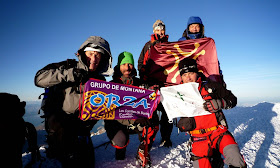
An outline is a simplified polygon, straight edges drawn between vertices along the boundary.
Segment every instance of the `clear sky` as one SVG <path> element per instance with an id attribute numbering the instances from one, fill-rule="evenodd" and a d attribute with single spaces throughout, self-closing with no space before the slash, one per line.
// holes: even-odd
<path id="1" fill-rule="evenodd" d="M 181 36 L 186 26 L 187 21 L 190 16 L 200 16 L 205 26 L 205 35 L 215 40 L 218 56 L 227 86 L 238 98 L 238 105 L 244 105 L 263 101 L 280 102 L 280 62 L 279 51 L 280 47 L 279 38 L 280 22 L 279 24 L 280 13 L 279 9 L 280 1 L 276 0 L 206 0 L 202 1 L 176 0 L 165 0 L 157 1 L 143 0 L 139 1 L 127 0 L 96 1 L 90 0 L 45 0 L 32 0 L 26 1 L 0 0 L 0 19 L 1 23 L 0 40 L 0 92 L 7 92 L 16 94 L 24 101 L 38 100 L 38 96 L 43 92 L 43 88 L 37 88 L 34 84 L 34 77 L 37 71 L 50 63 L 63 61 L 69 58 L 77 58 L 74 54 L 85 40 L 92 35 L 100 36 L 106 39 L 110 44 L 113 60 L 113 66 L 115 66 L 118 54 L 126 50 L 133 54 L 136 62 L 145 43 L 150 40 L 153 24 L 158 18 L 166 23 L 166 32 L 169 36 L 169 41 L 177 41 Z"/>

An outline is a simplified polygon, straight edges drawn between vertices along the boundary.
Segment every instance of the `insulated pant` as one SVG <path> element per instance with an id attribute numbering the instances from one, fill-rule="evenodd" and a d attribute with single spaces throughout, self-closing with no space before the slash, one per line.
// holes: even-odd
<path id="1" fill-rule="evenodd" d="M 144 141 L 144 144 L 146 144 L 145 136 L 146 137 L 147 135 L 148 143 L 147 141 L 148 146 L 148 150 L 149 152 L 151 148 L 156 136 L 157 131 L 158 133 L 159 127 L 157 126 L 153 127 L 144 127 L 142 134 L 142 140 L 140 141 Z M 141 147 L 141 144 L 140 145 Z"/>
<path id="2" fill-rule="evenodd" d="M 156 134 L 159 129 L 159 127 L 157 126 L 153 127 L 144 127 L 142 134 L 141 141 L 137 151 L 137 159 L 140 164 L 141 167 L 147 167 L 151 165 L 151 162 L 149 152 L 151 149 L 153 143 L 155 139 Z"/>
<path id="3" fill-rule="evenodd" d="M 194 168 L 212 168 L 209 159 L 212 155 L 213 153 L 213 149 L 217 149 L 223 155 L 225 159 L 224 160 L 225 164 L 230 165 L 237 167 L 244 167 L 246 164 L 241 154 L 237 144 L 234 139 L 232 135 L 228 132 L 226 128 L 222 127 L 218 127 L 218 129 L 213 131 L 209 136 L 202 137 L 202 136 L 197 137 L 193 136 L 192 137 L 193 141 L 192 148 L 192 152 L 194 156 L 194 160 L 193 164 Z"/>
<path id="4" fill-rule="evenodd" d="M 104 120 L 105 124 L 105 128 L 108 138 L 110 139 L 113 146 L 114 147 L 120 149 L 126 147 L 129 140 L 129 129 L 128 131 L 127 126 L 123 125 L 117 121 L 115 120 Z"/>
<path id="5" fill-rule="evenodd" d="M 169 123 L 167 114 L 166 113 L 166 112 L 163 107 L 162 103 L 159 103 L 157 110 L 160 111 L 161 111 L 162 116 L 161 114 L 160 126 L 160 130 L 162 139 L 162 141 L 169 141 L 170 139 L 170 138 L 172 131 L 173 127 L 173 123 Z"/>
<path id="6" fill-rule="evenodd" d="M 128 145 L 129 141 L 129 134 L 138 133 L 137 131 L 133 131 L 128 129 L 127 126 L 123 125 L 117 121 L 115 120 L 105 120 L 105 127 L 108 138 L 111 140 L 112 146 L 118 149 L 120 149 L 124 148 Z M 158 131 L 158 126 L 151 126 L 153 127 L 149 127 L 148 134 L 148 135 L 149 143 L 148 141 L 149 147 L 153 144 L 156 134 Z M 141 142 L 145 136 L 146 131 L 143 131 L 139 138 Z M 144 130 L 146 129 L 144 126 Z"/>
<path id="7" fill-rule="evenodd" d="M 52 158 L 53 157 L 59 159 L 62 163 L 63 168 L 73 167 L 78 167 L 78 166 L 87 168 L 90 167 L 94 167 L 94 151 L 92 142 L 90 136 L 90 131 L 96 123 L 98 121 L 94 120 L 82 121 L 76 116 L 78 115 L 68 114 L 63 112 L 59 113 L 56 113 L 46 118 L 47 134 L 48 132 L 47 141 L 49 146 L 47 150 L 47 156 Z"/>
<path id="8" fill-rule="evenodd" d="M 124 125 L 115 120 L 105 120 L 105 126 L 106 132 L 108 137 L 111 141 L 112 146 L 116 148 L 116 156 L 115 156 L 117 160 L 122 160 L 125 158 L 126 146 L 128 145 L 129 141 L 129 134 L 138 133 L 140 144 L 138 148 L 138 154 L 139 152 L 139 148 L 141 152 L 144 148 L 144 145 L 142 144 L 146 144 L 145 140 L 146 134 L 148 132 L 147 139 L 148 137 L 148 151 L 150 150 L 155 139 L 155 137 L 159 129 L 159 121 L 157 113 L 153 113 L 153 115 L 151 119 L 149 119 L 149 125 L 144 127 L 142 133 L 137 129 L 133 130 L 129 129 L 127 125 Z M 145 130 L 148 128 L 148 131 Z"/>

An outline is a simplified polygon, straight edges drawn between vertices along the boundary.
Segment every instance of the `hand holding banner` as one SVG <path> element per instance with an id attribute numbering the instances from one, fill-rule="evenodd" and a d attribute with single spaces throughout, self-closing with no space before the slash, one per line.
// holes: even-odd
<path id="1" fill-rule="evenodd" d="M 159 94 L 153 91 L 133 86 L 102 81 L 94 79 L 90 79 L 85 85 L 82 106 L 82 110 L 80 115 L 80 119 L 83 120 L 94 119 L 92 120 L 107 119 L 111 120 L 120 119 L 127 119 L 150 118 L 153 112 L 156 108 L 159 101 Z"/>

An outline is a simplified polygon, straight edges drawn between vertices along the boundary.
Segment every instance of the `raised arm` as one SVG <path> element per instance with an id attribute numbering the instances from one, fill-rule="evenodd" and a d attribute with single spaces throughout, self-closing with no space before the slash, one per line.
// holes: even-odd
<path id="1" fill-rule="evenodd" d="M 36 86 L 44 88 L 53 86 L 54 85 L 65 82 L 74 82 L 75 80 L 73 72 L 74 72 L 74 67 L 68 68 L 68 61 L 62 61 L 64 62 L 54 63 L 50 64 L 38 71 L 35 76 L 35 84 Z"/>

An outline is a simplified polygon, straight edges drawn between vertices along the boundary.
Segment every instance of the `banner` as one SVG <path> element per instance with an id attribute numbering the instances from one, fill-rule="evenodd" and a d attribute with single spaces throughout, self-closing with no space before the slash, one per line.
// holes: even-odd
<path id="1" fill-rule="evenodd" d="M 159 101 L 159 94 L 153 91 L 133 86 L 103 81 L 94 79 L 90 79 L 85 85 L 83 96 L 82 109 L 80 116 L 80 120 L 95 120 L 106 119 L 110 120 L 121 119 L 127 119 L 150 118 L 153 112 L 156 108 Z"/>
<path id="2" fill-rule="evenodd" d="M 198 67 L 199 71 L 203 73 L 207 77 L 215 81 L 221 82 L 218 59 L 214 40 L 211 38 L 200 38 L 202 39 L 189 40 L 174 42 L 159 43 L 150 49 L 150 59 L 147 64 L 148 71 L 147 69 L 148 74 L 146 74 L 148 78 L 152 78 L 162 82 L 167 86 L 181 83 L 181 78 L 179 72 L 178 65 L 181 60 L 187 57 L 191 58 L 196 60 Z"/>
<path id="3" fill-rule="evenodd" d="M 203 105 L 204 101 L 201 96 L 198 90 L 198 85 L 200 84 L 193 82 L 189 83 L 165 87 L 160 88 L 160 99 L 163 106 L 166 111 L 169 121 L 172 121 L 173 118 L 182 117 L 191 117 L 203 115 L 212 114 L 209 112 L 204 110 Z"/>

